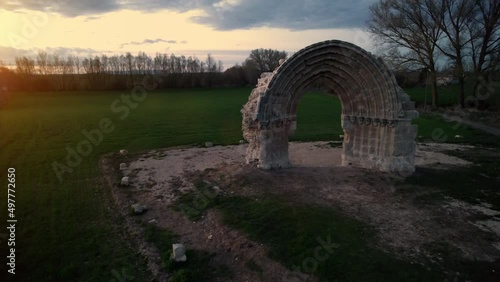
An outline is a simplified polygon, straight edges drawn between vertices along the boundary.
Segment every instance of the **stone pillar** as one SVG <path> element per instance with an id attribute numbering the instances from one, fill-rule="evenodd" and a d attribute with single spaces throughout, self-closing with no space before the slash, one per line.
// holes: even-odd
<path id="1" fill-rule="evenodd" d="M 393 145 L 389 153 L 391 156 L 390 160 L 387 164 L 386 169 L 387 171 L 410 172 L 415 172 L 415 158 L 416 144 L 415 139 L 417 135 L 417 125 L 412 125 L 410 120 L 398 120 L 396 125 L 394 129 Z"/>
<path id="2" fill-rule="evenodd" d="M 342 160 L 342 165 L 347 166 L 352 166 L 391 172 L 414 172 L 415 168 L 414 161 L 416 146 L 415 139 L 417 132 L 417 126 L 411 124 L 411 120 L 392 120 L 362 117 L 342 116 L 342 125 L 345 133 Z"/>
<path id="3" fill-rule="evenodd" d="M 289 157 L 288 152 L 288 130 L 287 126 L 277 127 L 273 126 L 273 127 L 264 129 L 259 131 L 258 137 L 258 141 L 260 145 L 260 150 L 258 160 L 258 167 L 262 169 L 283 168 L 290 167 Z"/>

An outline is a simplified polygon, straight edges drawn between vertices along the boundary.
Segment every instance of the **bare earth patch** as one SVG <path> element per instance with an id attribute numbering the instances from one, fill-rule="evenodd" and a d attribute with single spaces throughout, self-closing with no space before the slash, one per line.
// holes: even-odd
<path id="1" fill-rule="evenodd" d="M 140 238 L 141 231 L 140 222 L 155 220 L 158 227 L 169 229 L 181 236 L 183 242 L 187 247 L 215 254 L 212 263 L 228 266 L 233 273 L 233 281 L 293 281 L 292 277 L 298 281 L 315 281 L 312 277 L 301 275 L 299 279 L 297 274 L 267 257 L 265 247 L 248 239 L 245 235 L 224 225 L 221 214 L 210 209 L 200 221 L 192 222 L 183 214 L 173 210 L 173 204 L 179 196 L 194 189 L 193 180 L 197 175 L 203 174 L 206 181 L 217 185 L 220 193 L 238 195 L 254 195 L 264 193 L 272 193 L 281 195 L 291 202 L 312 203 L 340 208 L 342 212 L 374 227 L 378 235 L 373 245 L 404 259 L 419 263 L 424 259 L 439 262 L 441 258 L 426 251 L 435 242 L 445 242 L 457 250 L 457 254 L 465 259 L 491 262 L 500 257 L 500 222 L 496 216 L 500 213 L 487 205 L 474 205 L 449 198 L 444 203 L 420 205 L 414 203 L 414 198 L 425 194 L 425 190 L 399 194 L 397 184 L 403 179 L 401 175 L 396 175 L 340 166 L 342 148 L 333 148 L 326 142 L 290 143 L 290 159 L 294 167 L 280 170 L 263 171 L 244 164 L 245 145 L 223 147 L 156 150 L 129 160 L 128 167 L 124 173 L 130 177 L 131 186 L 126 188 L 113 185 L 113 196 L 120 210 L 126 215 L 131 204 L 140 203 L 148 207 L 148 212 L 139 217 L 128 217 L 129 229 Z M 469 146 L 437 144 L 418 145 L 416 156 L 416 167 L 433 167 L 441 169 L 456 166 L 472 165 L 465 160 L 445 154 L 447 150 L 467 150 Z M 141 241 L 141 252 L 149 258 L 150 268 L 160 281 L 166 279 L 167 275 L 161 271 L 159 255 L 153 247 Z M 116 184 L 116 168 L 110 168 L 111 161 L 103 160 L 103 166 L 107 173 L 112 184 Z M 249 269 L 246 264 L 250 260 L 257 262 L 262 268 L 261 275 Z"/>

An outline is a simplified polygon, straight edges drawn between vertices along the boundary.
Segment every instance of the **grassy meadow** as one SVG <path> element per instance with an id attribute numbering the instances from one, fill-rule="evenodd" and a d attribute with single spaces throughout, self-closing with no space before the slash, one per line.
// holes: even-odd
<path id="1" fill-rule="evenodd" d="M 7 205 L 7 170 L 11 167 L 16 169 L 16 256 L 16 281 L 111 281 L 124 272 L 134 277 L 135 281 L 147 281 L 149 277 L 144 264 L 132 246 L 123 239 L 124 230 L 113 228 L 111 222 L 121 222 L 110 209 L 109 190 L 97 165 L 98 159 L 104 154 L 118 151 L 124 148 L 132 152 L 179 145 L 198 145 L 210 141 L 220 145 L 237 144 L 241 138 L 241 107 L 246 103 L 251 88 L 227 88 L 229 89 L 151 91 L 143 102 L 138 102 L 135 108 L 128 106 L 129 112 L 125 118 L 125 110 L 116 111 L 116 107 L 126 105 L 121 99 L 122 92 L 15 93 L 9 104 L 0 109 L 0 176 L 2 188 L 0 192 L 1 227 L 0 234 L 6 234 L 5 228 Z M 340 124 L 340 104 L 338 98 L 319 94 L 306 94 L 299 105 L 298 129 L 294 140 L 337 140 L 342 132 Z M 419 141 L 434 141 L 437 129 L 443 130 L 439 137 L 445 142 L 461 142 L 499 145 L 499 140 L 486 134 L 433 117 L 424 115 L 414 122 L 419 125 Z M 68 150 L 77 150 L 78 145 L 85 137 L 82 131 L 91 131 L 100 127 L 101 121 L 106 118 L 111 120 L 114 130 L 104 134 L 100 145 L 92 145 L 90 155 L 81 157 L 81 163 L 62 175 L 61 182 L 51 166 L 56 162 L 66 166 Z M 3 255 L 8 251 L 4 237 L 0 237 L 0 250 Z M 463 135 L 464 139 L 455 139 L 454 135 Z M 3 262 L 0 271 L 7 272 Z"/>

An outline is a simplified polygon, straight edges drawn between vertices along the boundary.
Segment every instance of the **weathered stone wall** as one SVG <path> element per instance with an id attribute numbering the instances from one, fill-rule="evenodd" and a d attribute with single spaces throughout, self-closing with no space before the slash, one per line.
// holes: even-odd
<path id="1" fill-rule="evenodd" d="M 313 84 L 321 81 L 329 91 L 339 96 L 342 104 L 342 115 L 341 119 L 344 135 L 343 164 L 385 171 L 414 171 L 415 138 L 418 130 L 410 121 L 418 115 L 410 99 L 397 84 L 395 78 L 382 61 L 377 59 L 359 47 L 349 43 L 340 41 L 327 41 L 312 45 L 300 51 L 283 63 L 278 69 L 271 73 L 264 73 L 259 80 L 257 87 L 252 92 L 248 102 L 242 110 L 243 118 L 243 134 L 249 145 L 247 152 L 247 163 L 257 162 L 258 166 L 264 169 L 288 167 L 288 137 L 296 130 L 296 116 L 297 106 L 302 95 Z"/>

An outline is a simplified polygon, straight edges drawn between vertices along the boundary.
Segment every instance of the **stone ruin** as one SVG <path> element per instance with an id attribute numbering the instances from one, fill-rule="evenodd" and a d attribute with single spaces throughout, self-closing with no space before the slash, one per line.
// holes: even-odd
<path id="1" fill-rule="evenodd" d="M 297 124 L 297 107 L 300 99 L 305 92 L 320 83 L 329 93 L 339 96 L 342 106 L 341 122 L 344 133 L 342 165 L 392 172 L 412 172 L 416 169 L 414 162 L 416 146 L 417 125 L 412 125 L 412 119 L 419 117 L 414 104 L 398 85 L 392 72 L 382 61 L 356 45 L 338 40 L 332 40 L 314 44 L 301 50 L 284 62 L 273 72 L 263 73 L 256 87 L 252 92 L 247 103 L 242 109 L 243 119 L 242 123 L 243 135 L 249 144 L 246 155 L 246 163 L 256 163 L 261 169 L 285 168 L 290 166 L 288 151 L 288 137 L 294 134 Z"/>

